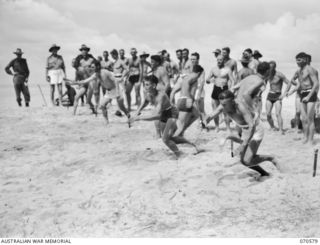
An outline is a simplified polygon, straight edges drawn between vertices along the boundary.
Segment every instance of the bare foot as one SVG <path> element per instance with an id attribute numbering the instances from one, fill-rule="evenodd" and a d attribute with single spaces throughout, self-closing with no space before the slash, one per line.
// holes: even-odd
<path id="1" fill-rule="evenodd" d="M 284 173 L 285 172 L 285 168 L 284 170 L 283 166 L 280 165 L 278 160 L 274 155 L 273 158 L 271 161 L 278 170 L 280 173 Z"/>

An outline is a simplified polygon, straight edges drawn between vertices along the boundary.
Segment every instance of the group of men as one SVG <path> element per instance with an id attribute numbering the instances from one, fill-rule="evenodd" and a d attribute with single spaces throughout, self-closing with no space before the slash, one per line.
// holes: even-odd
<path id="1" fill-rule="evenodd" d="M 260 118 L 262 107 L 262 93 L 269 82 L 270 88 L 266 102 L 267 120 L 271 128 L 284 134 L 283 121 L 281 115 L 282 99 L 296 92 L 296 124 L 297 128 L 301 117 L 303 128 L 304 142 L 313 144 L 315 106 L 319 86 L 318 73 L 316 69 L 311 66 L 311 56 L 303 52 L 296 55 L 296 62 L 299 68 L 290 81 L 280 72 L 276 70 L 276 61 L 264 62 L 258 61 L 262 56 L 259 51 L 253 51 L 249 48 L 244 50 L 240 61 L 242 68 L 238 70 L 237 61 L 230 57 L 230 48 L 226 47 L 213 51 L 217 63 L 206 76 L 204 69 L 199 65 L 200 57 L 199 53 L 195 52 L 190 55 L 188 48 L 176 50 L 177 63 L 173 61 L 167 51 L 163 50 L 154 55 L 143 52 L 139 55 L 135 47 L 130 50 L 131 57 L 126 59 L 124 49 L 110 51 L 111 61 L 108 51 L 104 51 L 102 57 L 95 57 L 89 53 L 90 48 L 83 44 L 79 49 L 81 53 L 71 62 L 76 71 L 74 80 L 65 79 L 65 68 L 63 58 L 58 53 L 60 47 L 54 44 L 48 49 L 52 54 L 48 57 L 46 69 L 47 80 L 51 86 L 51 100 L 55 105 L 54 96 L 55 85 L 57 85 L 59 94 L 59 102 L 63 104 L 62 83 L 64 79 L 70 104 L 74 106 L 74 115 L 80 99 L 86 94 L 87 103 L 96 115 L 99 104 L 107 124 L 109 120 L 107 106 L 114 98 L 117 102 L 118 110 L 115 115 L 121 116 L 121 111 L 127 116 L 129 128 L 136 120 L 154 121 L 156 134 L 174 154 L 178 158 L 181 154 L 177 146 L 179 144 L 188 144 L 195 148 L 196 154 L 200 152 L 196 145 L 185 138 L 184 133 L 198 118 L 202 128 L 208 128 L 209 121 L 214 120 L 216 132 L 220 130 L 220 121 L 219 114 L 223 113 L 225 122 L 229 135 L 226 139 L 240 144 L 236 151 L 239 155 L 242 164 L 260 173 L 261 177 L 270 175 L 258 165 L 264 161 L 271 161 L 276 167 L 280 169 L 278 162 L 274 156 L 268 155 L 258 155 L 257 152 L 263 138 L 263 129 Z M 6 69 L 7 73 L 14 75 L 15 90 L 25 93 L 25 88 L 15 84 L 26 83 L 30 72 L 23 68 L 27 67 L 25 60 L 21 58 L 21 52 L 16 51 L 18 58 L 10 62 Z M 214 85 L 211 95 L 213 112 L 207 115 L 204 109 L 205 83 Z M 131 116 L 131 91 L 135 90 L 137 112 Z M 146 116 L 143 110 L 149 103 L 156 108 L 152 114 Z M 278 127 L 276 127 L 270 113 L 275 106 Z M 230 126 L 231 120 L 235 123 L 237 134 L 233 133 Z M 100 103 L 100 88 L 102 88 L 103 98 Z M 21 106 L 21 99 L 17 91 L 17 100 Z M 79 87 L 78 93 L 73 89 L 74 85 Z M 31 100 L 25 95 L 26 104 Z M 283 92 L 283 83 L 288 84 Z M 94 95 L 95 103 L 91 101 Z M 13 68 L 13 74 L 9 68 Z M 147 60 L 150 55 L 150 61 Z"/>

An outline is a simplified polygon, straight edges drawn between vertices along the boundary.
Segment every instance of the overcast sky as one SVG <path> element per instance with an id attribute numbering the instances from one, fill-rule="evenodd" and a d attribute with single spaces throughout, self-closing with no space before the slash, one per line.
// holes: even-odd
<path id="1" fill-rule="evenodd" d="M 247 48 L 258 49 L 264 55 L 263 60 L 277 60 L 279 68 L 290 74 L 295 67 L 294 55 L 302 50 L 312 54 L 315 68 L 319 69 L 320 53 L 320 0 L 306 0 L 302 1 L 280 0 L 196 0 L 93 0 L 88 1 L 76 0 L 0 0 L 0 70 L 0 84 L 11 82 L 11 78 L 4 73 L 3 69 L 15 55 L 11 53 L 18 47 L 22 48 L 30 66 L 31 74 L 30 81 L 36 83 L 44 83 L 44 72 L 49 48 L 54 42 L 62 47 L 60 52 L 63 56 L 67 66 L 68 76 L 72 78 L 74 73 L 70 65 L 71 59 L 79 53 L 78 48 L 84 43 L 91 47 L 91 53 L 95 56 L 101 55 L 102 51 L 123 48 L 128 52 L 131 47 L 137 47 L 138 51 L 146 51 L 152 53 L 164 49 L 169 50 L 174 59 L 174 49 L 187 47 L 192 51 L 200 52 L 202 63 L 206 69 L 215 64 L 212 54 L 212 50 L 230 45 L 232 58 L 239 59 L 243 49 Z"/>

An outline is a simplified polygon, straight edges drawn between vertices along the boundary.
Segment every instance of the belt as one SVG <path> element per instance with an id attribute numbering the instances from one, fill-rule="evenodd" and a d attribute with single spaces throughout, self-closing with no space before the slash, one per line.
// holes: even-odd
<path id="1" fill-rule="evenodd" d="M 122 74 L 115 74 L 114 77 L 117 78 L 121 78 L 122 76 Z"/>

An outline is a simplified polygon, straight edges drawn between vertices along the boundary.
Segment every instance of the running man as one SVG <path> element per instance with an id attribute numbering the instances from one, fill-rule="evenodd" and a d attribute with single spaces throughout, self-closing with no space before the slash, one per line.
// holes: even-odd
<path id="1" fill-rule="evenodd" d="M 229 87 L 233 87 L 235 83 L 235 79 L 233 76 L 232 71 L 229 67 L 224 65 L 224 58 L 221 54 L 217 58 L 217 66 L 212 69 L 209 74 L 206 80 L 207 83 L 212 83 L 214 84 L 213 89 L 211 96 L 212 100 L 212 106 L 213 110 L 216 110 L 220 103 L 219 98 L 219 94 L 229 88 L 228 84 L 230 80 L 231 82 L 231 86 Z M 219 127 L 219 116 L 214 119 L 216 127 L 216 132 L 219 132 L 220 128 Z M 225 117 L 225 121 L 227 129 L 230 133 L 230 122 L 226 115 Z"/>
<path id="2" fill-rule="evenodd" d="M 54 99 L 55 86 L 57 86 L 59 97 L 59 101 L 62 106 L 62 87 L 63 79 L 65 76 L 65 66 L 63 58 L 61 55 L 58 55 L 58 51 L 60 50 L 60 47 L 55 44 L 54 44 L 49 48 L 49 52 L 53 53 L 47 58 L 46 73 L 46 79 L 50 84 L 51 97 L 51 101 L 53 106 L 55 105 L 55 97 Z"/>
<path id="3" fill-rule="evenodd" d="M 81 85 L 85 85 L 93 82 L 98 84 L 102 86 L 106 89 L 106 93 L 103 97 L 100 108 L 102 109 L 103 115 L 107 124 L 109 123 L 107 107 L 108 105 L 112 100 L 112 99 L 116 99 L 119 107 L 125 114 L 129 119 L 130 115 L 126 108 L 125 109 L 123 97 L 119 92 L 117 88 L 117 83 L 116 79 L 111 72 L 105 69 L 101 69 L 101 64 L 97 61 L 96 61 L 90 65 L 90 68 L 92 72 L 92 75 L 88 78 L 84 80 L 80 81 L 69 81 L 72 85 L 76 84 Z"/>
<path id="4" fill-rule="evenodd" d="M 96 61 L 94 57 L 90 54 L 89 55 L 90 48 L 89 48 L 85 44 L 81 45 L 80 49 L 81 54 L 77 56 L 74 63 L 74 67 L 76 70 L 76 80 L 83 80 L 91 76 L 92 74 L 92 69 L 90 69 L 91 64 L 92 64 Z M 95 92 L 95 100 L 98 101 L 97 95 L 98 97 L 99 95 L 99 88 L 94 86 L 97 84 L 93 83 L 85 84 L 81 85 L 80 89 L 76 96 L 74 106 L 74 115 L 76 114 L 79 98 L 83 96 L 86 92 L 87 94 L 87 103 L 94 114 L 97 114 L 97 109 L 96 111 L 97 105 L 96 103 L 96 108 L 94 106 L 91 100 L 92 100 L 92 96 Z"/>
<path id="5" fill-rule="evenodd" d="M 177 101 L 177 107 L 179 111 L 179 115 L 177 123 L 178 130 L 175 132 L 175 136 L 182 136 L 187 128 L 191 126 L 194 121 L 201 116 L 197 105 L 194 104 L 195 100 L 195 96 L 198 86 L 198 81 L 203 72 L 203 68 L 199 65 L 195 64 L 191 73 L 186 76 L 181 83 L 177 83 L 175 87 L 170 96 L 170 102 L 172 103 L 174 97 L 176 92 L 180 91 L 180 96 Z"/>
<path id="6" fill-rule="evenodd" d="M 252 78 L 250 83 L 241 83 L 241 87 L 238 95 L 236 98 L 232 92 L 227 90 L 222 92 L 219 96 L 220 104 L 214 112 L 207 119 L 207 123 L 221 113 L 227 114 L 241 130 L 241 138 L 231 135 L 227 137 L 225 141 L 230 140 L 234 141 L 240 144 L 239 148 L 236 151 L 236 155 L 239 154 L 241 163 L 245 166 L 253 170 L 257 171 L 260 175 L 257 180 L 261 181 L 271 175 L 261 167 L 258 165 L 265 161 L 269 161 L 273 163 L 280 172 L 279 163 L 275 157 L 271 155 L 263 155 L 257 154 L 260 145 L 263 139 L 264 131 L 262 124 L 258 116 L 258 112 L 247 106 L 248 104 L 253 103 L 252 96 L 255 96 L 254 91 L 264 84 L 258 77 L 250 76 Z M 260 72 L 265 73 L 267 66 L 266 64 L 260 67 Z"/>
<path id="7" fill-rule="evenodd" d="M 161 125 L 162 130 L 162 140 L 167 147 L 175 154 L 176 158 L 178 158 L 182 155 L 177 146 L 177 144 L 188 144 L 194 147 L 198 153 L 198 150 L 195 145 L 187 140 L 183 137 L 179 136 L 173 136 L 177 128 L 176 121 L 178 116 L 178 112 L 176 108 L 172 106 L 166 93 L 162 90 L 158 90 L 158 79 L 155 75 L 145 77 L 145 81 L 146 99 L 143 105 L 142 109 L 150 103 L 155 106 L 155 110 L 153 114 L 148 116 L 139 115 L 139 113 L 129 119 L 129 125 L 136 121 L 142 121 L 140 120 L 149 121 L 159 120 Z"/>
<path id="8" fill-rule="evenodd" d="M 270 68 L 270 72 L 267 82 L 268 80 L 270 84 L 270 88 L 266 101 L 266 109 L 267 119 L 269 124 L 271 128 L 272 129 L 276 131 L 280 130 L 283 135 L 284 135 L 283 123 L 282 115 L 281 117 L 282 104 L 282 100 L 286 95 L 290 87 L 288 86 L 289 82 L 287 78 L 280 72 L 276 70 L 276 63 L 275 61 L 271 61 L 269 62 Z M 273 104 L 275 107 L 277 120 L 279 129 L 278 129 L 274 126 L 274 122 L 272 118 L 272 112 Z M 286 83 L 287 85 L 285 92 L 282 95 L 282 91 L 283 83 Z"/>
<path id="9" fill-rule="evenodd" d="M 18 49 L 13 53 L 18 57 L 14 59 L 5 67 L 5 69 L 6 73 L 13 76 L 13 82 L 16 95 L 16 100 L 19 106 L 21 107 L 21 91 L 23 94 L 24 98 L 26 107 L 29 107 L 30 99 L 30 95 L 28 87 L 28 82 L 29 74 L 30 74 L 26 59 L 21 57 L 23 53 L 20 48 L 16 48 Z"/>

